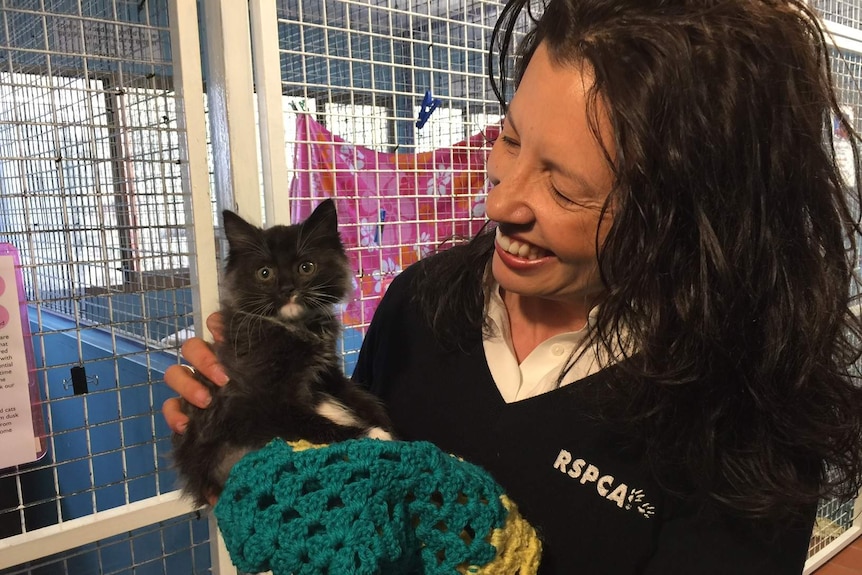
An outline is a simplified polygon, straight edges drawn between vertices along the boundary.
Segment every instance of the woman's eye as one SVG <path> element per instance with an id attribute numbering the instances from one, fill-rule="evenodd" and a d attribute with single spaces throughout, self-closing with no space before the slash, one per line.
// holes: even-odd
<path id="1" fill-rule="evenodd" d="M 272 279 L 274 274 L 272 268 L 268 267 L 263 267 L 257 270 L 256 275 L 258 279 L 264 281 L 268 281 Z"/>
<path id="2" fill-rule="evenodd" d="M 557 189 L 552 187 L 552 192 L 556 200 L 562 205 L 567 206 L 575 204 L 575 202 L 562 193 L 557 190 Z"/>
<path id="3" fill-rule="evenodd" d="M 494 144 L 494 149 L 498 149 L 503 152 L 509 155 L 516 155 L 520 149 L 520 141 L 513 137 L 508 135 L 500 134 Z"/>
<path id="4" fill-rule="evenodd" d="M 310 261 L 306 261 L 299 264 L 298 268 L 298 272 L 302 275 L 309 275 L 313 273 L 316 269 L 315 263 Z"/>

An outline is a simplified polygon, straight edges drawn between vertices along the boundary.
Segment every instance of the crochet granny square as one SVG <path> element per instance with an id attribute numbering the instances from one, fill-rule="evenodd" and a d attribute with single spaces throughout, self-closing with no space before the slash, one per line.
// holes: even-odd
<path id="1" fill-rule="evenodd" d="M 244 572 L 257 573 L 271 570 L 276 575 L 402 575 L 407 574 L 448 575 L 460 573 L 491 575 L 535 575 L 539 564 L 542 547 L 534 529 L 522 518 L 515 505 L 485 470 L 440 450 L 431 443 L 355 439 L 319 447 L 305 442 L 272 441 L 261 450 L 248 454 L 235 465 L 214 511 L 233 563 Z"/>

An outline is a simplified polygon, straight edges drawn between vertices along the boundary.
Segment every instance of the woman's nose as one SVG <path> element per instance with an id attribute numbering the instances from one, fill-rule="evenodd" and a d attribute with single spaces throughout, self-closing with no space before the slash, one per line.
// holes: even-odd
<path id="1" fill-rule="evenodd" d="M 527 199 L 529 194 L 522 186 L 503 181 L 499 183 L 489 190 L 486 202 L 486 213 L 488 218 L 496 222 L 516 224 L 528 224 L 533 222 L 535 218 L 533 208 Z"/>
<path id="2" fill-rule="evenodd" d="M 493 170 L 489 161 L 489 181 L 491 185 L 486 200 L 486 215 L 493 221 L 517 224 L 528 224 L 534 220 L 533 208 L 530 202 L 531 190 L 529 179 L 517 165 L 513 165 L 502 171 L 498 169 Z M 513 159 L 506 160 L 517 164 L 517 160 Z"/>

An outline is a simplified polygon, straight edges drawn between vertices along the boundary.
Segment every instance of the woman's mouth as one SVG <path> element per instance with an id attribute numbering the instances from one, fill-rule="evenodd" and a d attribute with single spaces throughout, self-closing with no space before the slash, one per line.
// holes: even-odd
<path id="1" fill-rule="evenodd" d="M 496 230 L 496 241 L 499 247 L 507 253 L 517 257 L 529 260 L 536 260 L 551 255 L 548 251 L 528 243 L 514 239 L 502 233 L 498 227 Z"/>

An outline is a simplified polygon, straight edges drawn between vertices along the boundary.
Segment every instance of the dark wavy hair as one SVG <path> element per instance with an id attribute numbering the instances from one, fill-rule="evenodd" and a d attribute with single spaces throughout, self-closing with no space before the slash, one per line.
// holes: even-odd
<path id="1" fill-rule="evenodd" d="M 512 61 L 516 86 L 537 46 L 544 42 L 558 66 L 590 64 L 596 79 L 587 104 L 594 134 L 605 149 L 616 180 L 605 207 L 612 208 L 612 225 L 597 255 L 605 289 L 593 338 L 623 369 L 625 383 L 607 389 L 604 414 L 636 427 L 646 442 L 647 460 L 670 489 L 683 469 L 686 491 L 697 491 L 748 517 L 777 517 L 830 495 L 845 497 L 859 489 L 862 478 L 862 390 L 858 374 L 862 325 L 853 312 L 860 205 L 858 135 L 839 106 L 831 77 L 828 46 L 818 19 L 801 0 L 550 0 L 539 17 L 531 13 L 529 0 L 509 0 L 494 30 L 490 60 L 493 87 L 505 109 Z M 483 274 L 492 250 L 493 236 L 484 232 L 446 258 L 428 259 L 416 296 L 440 337 L 456 341 L 466 328 L 482 326 Z M 839 125 L 853 156 L 850 183 L 841 175 L 832 124 Z M 601 142 L 595 104 L 601 98 L 609 112 L 614 142 Z M 512 52 L 524 17 L 533 20 L 533 28 Z"/>

